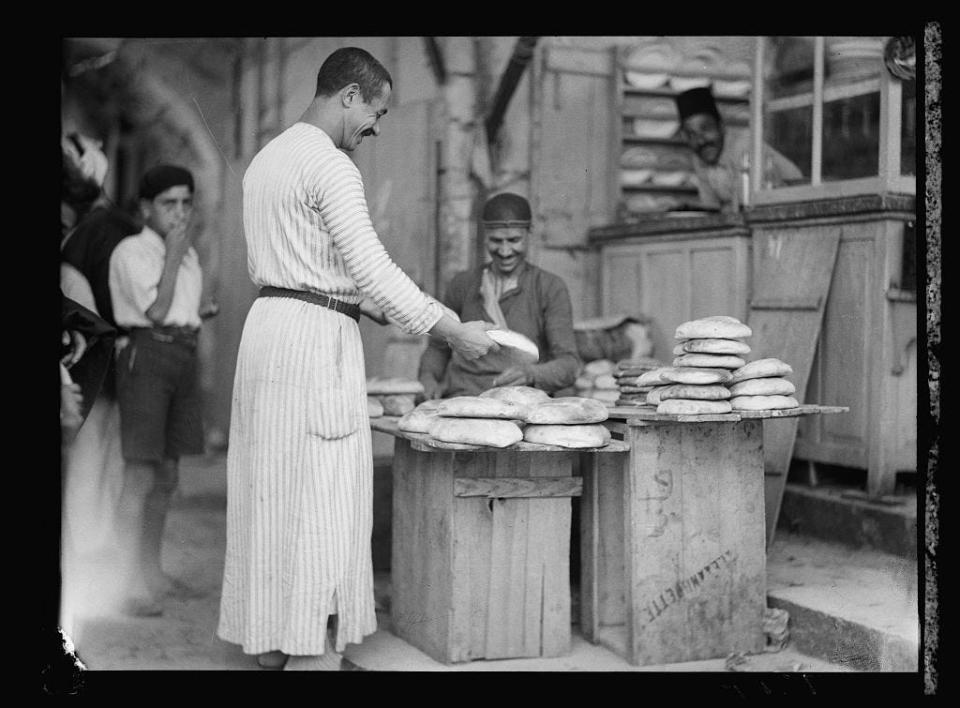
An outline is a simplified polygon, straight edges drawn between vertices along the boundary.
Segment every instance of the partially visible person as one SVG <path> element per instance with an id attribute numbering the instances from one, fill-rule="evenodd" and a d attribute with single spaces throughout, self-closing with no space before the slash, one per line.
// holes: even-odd
<path id="1" fill-rule="evenodd" d="M 748 129 L 726 125 L 719 111 L 711 89 L 707 87 L 697 87 L 678 94 L 675 99 L 681 124 L 680 134 L 693 154 L 693 165 L 698 184 L 700 206 L 713 207 L 725 211 L 738 211 L 741 206 L 741 175 L 746 164 L 744 158 L 751 155 L 751 137 Z M 763 167 L 764 179 L 776 187 L 803 181 L 803 174 L 795 164 L 768 145 L 763 145 Z"/>
<path id="2" fill-rule="evenodd" d="M 382 64 L 362 48 L 346 47 L 329 54 L 318 71 L 315 96 L 298 121 L 274 138 L 253 158 L 243 177 L 243 216 L 249 273 L 260 293 L 247 314 L 238 355 L 233 392 L 227 466 L 227 544 L 217 636 L 257 656 L 261 667 L 290 670 L 341 670 L 343 648 L 376 631 L 371 545 L 373 461 L 367 410 L 363 346 L 357 321 L 363 310 L 379 321 L 378 310 L 409 334 L 441 336 L 468 359 L 497 348 L 480 322 L 461 322 L 447 314 L 392 261 L 372 225 L 360 172 L 348 155 L 367 137 L 376 137 L 391 97 L 392 79 Z M 376 309 L 359 305 L 366 296 Z"/>
<path id="3" fill-rule="evenodd" d="M 202 274 L 190 227 L 193 212 L 194 180 L 189 170 L 173 165 L 159 165 L 144 173 L 139 186 L 140 209 L 144 227 L 138 234 L 123 239 L 114 249 L 109 262 L 109 284 L 114 318 L 130 339 L 117 358 L 116 384 L 120 415 L 122 453 L 125 462 L 123 486 L 119 502 L 117 524 L 121 537 L 132 541 L 125 549 L 125 567 L 131 569 L 125 587 L 124 611 L 135 616 L 156 616 L 163 612 L 162 597 L 170 592 L 191 596 L 194 590 L 163 572 L 161 561 L 162 538 L 170 501 L 178 483 L 180 456 L 204 452 L 197 362 L 197 341 L 201 323 Z"/>
<path id="4" fill-rule="evenodd" d="M 559 277 L 528 262 L 527 257 L 531 224 L 531 209 L 526 199 L 516 194 L 502 193 L 485 202 L 482 214 L 483 237 L 491 262 L 453 276 L 441 301 L 463 320 L 487 320 L 497 328 L 518 331 L 538 345 L 540 361 L 532 364 L 515 364 L 502 354 L 470 360 L 455 352 L 441 340 L 431 339 L 421 358 L 418 375 L 427 399 L 478 394 L 495 386 L 524 385 L 554 393 L 574 385 L 580 366 L 573 326 L 571 301 L 567 287 Z"/>

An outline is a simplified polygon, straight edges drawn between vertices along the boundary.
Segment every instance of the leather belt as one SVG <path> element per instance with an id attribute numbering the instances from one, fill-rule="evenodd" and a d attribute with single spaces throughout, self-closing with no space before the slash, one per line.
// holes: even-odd
<path id="1" fill-rule="evenodd" d="M 259 297 L 283 297 L 296 299 L 324 307 L 346 315 L 359 322 L 361 313 L 360 306 L 335 299 L 323 294 L 289 289 L 271 286 L 262 286 L 259 292 Z"/>

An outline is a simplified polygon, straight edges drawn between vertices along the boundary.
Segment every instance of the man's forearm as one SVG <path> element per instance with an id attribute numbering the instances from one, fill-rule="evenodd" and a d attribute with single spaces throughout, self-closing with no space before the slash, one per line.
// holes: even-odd
<path id="1" fill-rule="evenodd" d="M 162 325 L 171 307 L 179 270 L 179 262 L 174 263 L 171 259 L 166 259 L 158 288 L 157 296 L 153 303 L 148 307 L 145 314 L 154 324 Z"/>
<path id="2" fill-rule="evenodd" d="M 549 392 L 556 391 L 571 386 L 575 381 L 580 364 L 574 356 L 565 355 L 553 360 L 538 364 L 532 368 L 534 380 L 531 385 Z"/>

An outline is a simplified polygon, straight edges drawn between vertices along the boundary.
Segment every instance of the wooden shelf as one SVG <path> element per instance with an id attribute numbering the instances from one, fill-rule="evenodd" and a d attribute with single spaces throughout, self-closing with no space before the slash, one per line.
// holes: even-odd
<path id="1" fill-rule="evenodd" d="M 669 145 L 684 146 L 687 144 L 684 141 L 678 138 L 666 138 L 644 137 L 629 135 L 624 135 L 622 139 L 623 143 L 632 145 L 639 144 L 654 144 Z"/>
<path id="2" fill-rule="evenodd" d="M 673 193 L 677 192 L 690 193 L 697 193 L 697 187 L 690 185 L 680 185 L 676 186 L 664 185 L 652 184 L 628 185 L 619 185 L 624 192 L 664 192 Z"/>
<path id="3" fill-rule="evenodd" d="M 625 85 L 623 89 L 624 95 L 635 96 L 650 96 L 672 98 L 681 93 L 669 88 L 662 88 L 648 89 L 629 86 Z M 719 103 L 749 103 L 749 96 L 740 97 L 719 95 L 715 95 L 714 98 Z"/>

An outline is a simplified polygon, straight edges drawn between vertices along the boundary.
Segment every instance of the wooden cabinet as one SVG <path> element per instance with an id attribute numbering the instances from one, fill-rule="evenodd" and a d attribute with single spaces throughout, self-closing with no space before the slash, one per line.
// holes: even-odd
<path id="1" fill-rule="evenodd" d="M 894 491 L 897 471 L 916 471 L 917 422 L 916 292 L 905 288 L 910 280 L 904 257 L 906 240 L 914 218 L 908 197 L 898 201 L 876 197 L 846 200 L 846 213 L 828 215 L 812 212 L 805 218 L 751 224 L 754 233 L 786 228 L 817 229 L 829 222 L 841 230 L 839 248 L 824 312 L 823 323 L 803 401 L 851 407 L 848 415 L 806 418 L 798 428 L 794 458 L 867 470 L 867 491 L 874 496 Z M 864 206 L 859 211 L 854 207 L 858 202 Z"/>
<path id="2" fill-rule="evenodd" d="M 651 319 L 655 357 L 665 362 L 673 361 L 674 329 L 684 321 L 715 314 L 728 314 L 744 320 L 749 295 L 750 233 L 736 215 L 666 220 L 658 233 L 655 225 L 649 223 L 616 229 L 597 229 L 590 233 L 595 242 L 601 239 L 601 299 L 604 314 L 628 314 Z M 714 226 L 707 230 L 673 231 L 686 223 L 688 229 L 701 222 L 708 222 Z"/>

